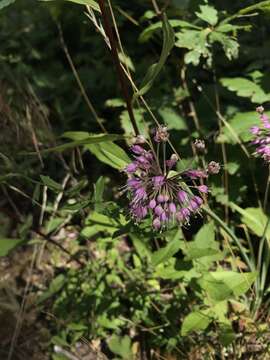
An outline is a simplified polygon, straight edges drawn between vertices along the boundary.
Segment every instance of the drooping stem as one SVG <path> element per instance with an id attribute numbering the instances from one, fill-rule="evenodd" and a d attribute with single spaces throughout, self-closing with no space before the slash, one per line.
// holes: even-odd
<path id="1" fill-rule="evenodd" d="M 139 135 L 139 130 L 136 122 L 132 107 L 132 99 L 129 92 L 127 84 L 127 79 L 125 74 L 122 69 L 120 60 L 118 54 L 117 48 L 117 44 L 113 33 L 109 13 L 106 7 L 104 0 L 98 0 L 104 24 L 104 29 L 110 43 L 112 56 L 117 72 L 124 99 L 125 99 L 128 113 L 135 135 Z"/>

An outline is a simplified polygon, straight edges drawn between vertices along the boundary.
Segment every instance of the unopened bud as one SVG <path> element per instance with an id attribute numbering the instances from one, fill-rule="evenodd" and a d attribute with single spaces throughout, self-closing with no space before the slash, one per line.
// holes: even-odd
<path id="1" fill-rule="evenodd" d="M 214 161 L 212 161 L 208 164 L 207 169 L 208 173 L 211 174 L 218 174 L 220 170 L 221 166 L 220 168 L 220 164 Z"/>
<path id="2" fill-rule="evenodd" d="M 135 138 L 134 137 L 132 142 L 135 144 L 142 144 L 146 143 L 146 138 L 142 135 L 137 135 Z"/>
<path id="3" fill-rule="evenodd" d="M 199 151 L 203 152 L 205 149 L 205 144 L 204 140 L 198 139 L 196 139 L 194 143 L 195 148 Z"/>
<path id="4" fill-rule="evenodd" d="M 164 142 L 168 141 L 169 137 L 168 129 L 167 126 L 160 125 L 156 130 L 155 134 L 154 139 L 157 143 Z"/>
<path id="5" fill-rule="evenodd" d="M 260 106 L 256 108 L 256 112 L 260 113 L 258 114 L 263 114 L 264 112 L 264 107 L 262 106 Z"/>

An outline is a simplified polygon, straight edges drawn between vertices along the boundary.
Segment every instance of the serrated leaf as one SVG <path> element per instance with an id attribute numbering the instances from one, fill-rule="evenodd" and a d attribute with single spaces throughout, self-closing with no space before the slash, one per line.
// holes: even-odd
<path id="1" fill-rule="evenodd" d="M 197 17 L 198 17 L 203 20 L 209 24 L 213 26 L 217 24 L 218 20 L 218 14 L 217 10 L 213 7 L 208 5 L 200 5 L 200 12 L 196 12 Z"/>
<path id="2" fill-rule="evenodd" d="M 241 78 L 239 77 L 237 78 L 224 78 L 220 79 L 221 84 L 229 90 L 235 92 L 236 92 L 237 96 L 250 98 L 253 103 L 257 103 L 261 104 L 270 100 L 270 93 L 265 93 L 264 91 L 259 85 L 252 81 L 245 78 Z"/>
<path id="3" fill-rule="evenodd" d="M 224 34 L 220 32 L 214 31 L 209 35 L 209 41 L 212 42 L 218 42 L 221 44 L 228 59 L 230 60 L 234 59 L 238 57 L 239 50 L 239 46 L 238 42 L 227 35 Z"/>
<path id="4" fill-rule="evenodd" d="M 153 84 L 155 79 L 158 75 L 162 69 L 170 53 L 170 52 L 174 45 L 174 33 L 173 29 L 169 23 L 167 18 L 165 14 L 163 16 L 163 43 L 161 55 L 159 60 L 158 63 L 152 64 L 149 68 L 140 86 L 138 93 L 135 94 L 135 98 L 139 96 L 143 95 L 149 91 Z"/>

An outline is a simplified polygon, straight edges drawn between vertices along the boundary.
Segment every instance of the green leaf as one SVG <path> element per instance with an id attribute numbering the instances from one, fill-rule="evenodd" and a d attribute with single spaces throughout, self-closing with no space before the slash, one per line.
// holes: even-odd
<path id="1" fill-rule="evenodd" d="M 17 0 L 0 0 L 0 10 L 9 5 L 15 2 Z"/>
<path id="2" fill-rule="evenodd" d="M 210 33 L 209 37 L 209 41 L 212 42 L 218 42 L 221 44 L 228 59 L 230 60 L 234 59 L 238 57 L 239 50 L 239 46 L 238 42 L 227 35 L 224 34 L 220 32 L 214 31 Z"/>
<path id="3" fill-rule="evenodd" d="M 202 288 L 206 291 L 208 297 L 215 301 L 220 301 L 228 299 L 232 297 L 243 295 L 250 287 L 256 278 L 258 273 L 254 272 L 244 273 L 239 273 L 231 271 L 225 271 L 221 271 L 211 272 L 205 274 L 198 282 Z"/>
<path id="4" fill-rule="evenodd" d="M 115 219 L 106 215 L 95 212 L 91 212 L 87 218 L 85 222 L 85 226 L 81 232 L 82 236 L 86 237 L 90 237 L 98 233 L 99 232 L 106 232 L 110 234 L 112 234 L 116 231 L 120 229 L 127 224 L 127 223 L 125 219 L 121 214 L 119 218 L 120 219 Z"/>
<path id="5" fill-rule="evenodd" d="M 98 211 L 103 208 L 104 204 L 103 203 L 103 197 L 105 185 L 105 179 L 102 175 L 97 181 L 95 185 L 94 186 L 94 193 L 95 211 L 99 212 Z"/>
<path id="6" fill-rule="evenodd" d="M 104 143 L 90 145 L 86 145 L 85 148 L 89 150 L 92 153 L 102 162 L 110 166 L 119 170 L 123 169 L 127 164 L 131 162 L 130 158 L 128 156 L 124 150 L 120 147 L 112 142 L 108 142 Z"/>
<path id="7" fill-rule="evenodd" d="M 194 241 L 191 241 L 185 244 L 183 251 L 186 255 L 186 260 L 197 260 L 198 264 L 202 265 L 208 269 L 214 261 L 221 260 L 225 255 L 220 251 L 219 247 L 219 243 L 215 241 L 215 228 L 213 222 L 209 222 L 202 227 L 196 235 Z"/>
<path id="8" fill-rule="evenodd" d="M 166 261 L 172 257 L 172 256 L 178 252 L 181 247 L 183 243 L 183 241 L 178 239 L 179 238 L 175 238 L 174 240 L 169 242 L 166 246 L 154 252 L 151 259 L 153 266 L 157 266 L 157 265 Z"/>
<path id="9" fill-rule="evenodd" d="M 145 118 L 145 113 L 144 109 L 134 109 L 134 114 L 139 131 L 139 133 L 147 138 L 148 138 L 149 134 L 148 127 L 148 123 L 145 121 L 144 116 Z M 129 144 L 133 136 L 134 132 L 134 131 L 133 127 L 130 121 L 129 115 L 127 110 L 123 110 L 120 116 L 120 118 L 121 126 L 124 131 L 124 132 L 127 137 L 128 141 Z"/>
<path id="10" fill-rule="evenodd" d="M 232 209 L 237 211 L 238 213 L 242 215 L 241 220 L 248 228 L 258 236 L 261 237 L 265 234 L 266 234 L 266 238 L 270 241 L 270 224 L 268 224 L 268 229 L 266 229 L 268 218 L 261 208 L 248 208 L 244 209 L 235 204 L 231 202 L 230 201 L 230 206 Z"/>
<path id="11" fill-rule="evenodd" d="M 208 310 L 205 310 L 201 311 L 196 311 L 192 312 L 185 317 L 181 328 L 181 335 L 184 336 L 188 335 L 190 332 L 195 331 L 205 330 L 208 326 L 211 323 L 212 319 L 208 314 Z"/>
<path id="12" fill-rule="evenodd" d="M 72 2 L 77 4 L 84 5 L 88 6 L 94 10 L 100 12 L 100 10 L 99 6 L 97 2 L 93 0 L 64 0 L 67 1 Z M 57 1 L 55 0 L 38 0 L 41 1 Z"/>
<path id="13" fill-rule="evenodd" d="M 186 122 L 185 122 L 184 118 L 177 113 L 173 108 L 165 107 L 158 110 L 159 113 L 163 119 L 164 123 L 168 126 L 168 129 L 183 130 L 187 130 Z"/>
<path id="14" fill-rule="evenodd" d="M 159 22 L 152 24 L 143 30 L 139 37 L 139 42 L 141 42 L 141 43 L 149 41 L 153 35 L 156 31 L 162 29 L 163 25 L 163 24 L 160 20 Z M 178 28 L 176 27 L 186 28 L 201 29 L 201 28 L 188 22 L 181 20 L 168 20 L 169 23 L 172 28 Z"/>
<path id="15" fill-rule="evenodd" d="M 119 355 L 122 359 L 127 360 L 129 360 L 133 358 L 130 338 L 126 335 L 123 337 L 122 338 L 118 336 L 114 335 L 109 341 L 108 344 L 109 348 L 114 354 Z"/>
<path id="16" fill-rule="evenodd" d="M 245 78 L 242 78 L 239 77 L 235 78 L 224 78 L 220 79 L 221 84 L 229 90 L 237 93 L 238 96 L 243 97 L 250 98 L 253 103 L 257 103 L 261 104 L 270 100 L 270 93 L 265 93 L 264 91 L 259 85 L 252 81 Z"/>
<path id="17" fill-rule="evenodd" d="M 177 40 L 175 46 L 182 48 L 185 48 L 191 50 L 185 56 L 185 63 L 187 64 L 191 63 L 195 66 L 198 65 L 201 57 L 206 58 L 211 62 L 211 52 L 209 51 L 209 47 L 207 39 L 209 35 L 209 31 L 203 30 L 200 31 L 196 30 L 187 30 L 185 29 L 180 32 L 176 33 Z"/>
<path id="18" fill-rule="evenodd" d="M 139 91 L 135 94 L 135 98 L 139 96 L 144 94 L 149 91 L 153 84 L 155 79 L 158 75 L 162 69 L 168 57 L 170 52 L 174 45 L 174 33 L 173 29 L 169 23 L 167 18 L 165 14 L 163 16 L 163 45 L 161 55 L 159 60 L 158 63 L 152 64 L 148 70 L 141 84 Z"/>
<path id="19" fill-rule="evenodd" d="M 130 234 L 131 239 L 136 251 L 140 257 L 142 259 L 146 257 L 149 258 L 151 257 L 151 252 L 149 248 L 145 242 L 145 239 L 141 239 L 139 235 L 135 234 Z"/>
<path id="20" fill-rule="evenodd" d="M 0 238 L 0 257 L 7 256 L 11 250 L 12 250 L 25 241 L 24 239 L 20 239 L 4 238 Z"/>
<path id="21" fill-rule="evenodd" d="M 200 8 L 200 12 L 196 12 L 197 17 L 198 17 L 206 22 L 211 25 L 214 26 L 217 24 L 218 20 L 218 13 L 216 9 L 214 7 L 206 5 L 201 5 Z"/>
<path id="22" fill-rule="evenodd" d="M 270 9 L 270 0 L 264 0 L 266 1 L 262 1 L 255 4 L 242 9 L 238 12 L 239 14 L 244 15 L 242 14 L 247 14 L 256 10 L 259 10 L 266 11 Z"/>
<path id="23" fill-rule="evenodd" d="M 91 134 L 84 132 L 68 132 L 63 134 L 63 137 L 70 138 L 78 138 L 77 140 L 64 144 L 55 147 L 40 151 L 41 153 L 60 152 L 80 146 L 82 146 L 90 144 L 98 144 L 108 142 L 125 139 L 125 136 L 116 134 Z M 30 155 L 36 155 L 36 152 L 31 152 Z"/>
<path id="24" fill-rule="evenodd" d="M 43 293 L 38 300 L 38 303 L 40 303 L 46 300 L 60 291 L 65 284 L 67 279 L 64 274 L 60 274 L 54 278 L 51 282 L 49 286 L 48 290 Z"/>
<path id="25" fill-rule="evenodd" d="M 54 191 L 58 192 L 62 191 L 62 185 L 56 182 L 48 176 L 40 175 L 40 177 L 44 185 L 45 185 L 50 189 Z"/>
<path id="26" fill-rule="evenodd" d="M 260 126 L 261 122 L 259 118 L 255 112 L 245 112 L 243 113 L 236 113 L 228 122 L 230 129 L 224 125 L 221 129 L 220 135 L 218 136 L 217 141 L 219 143 L 225 143 L 236 144 L 237 142 L 236 136 L 237 136 L 244 142 L 251 140 L 253 136 L 250 131 L 250 128 L 255 125 Z M 234 132 L 237 135 L 233 135 Z"/>

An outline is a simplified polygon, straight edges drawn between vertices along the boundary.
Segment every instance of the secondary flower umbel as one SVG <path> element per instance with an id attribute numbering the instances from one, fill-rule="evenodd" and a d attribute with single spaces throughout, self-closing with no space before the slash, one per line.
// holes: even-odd
<path id="1" fill-rule="evenodd" d="M 167 128 L 163 126 L 157 129 L 154 136 L 155 145 L 158 149 L 153 149 L 152 145 L 146 141 L 143 145 L 137 142 L 130 148 L 134 155 L 134 160 L 126 166 L 125 171 L 128 176 L 126 188 L 130 196 L 130 212 L 134 220 L 138 222 L 148 216 L 152 218 L 152 227 L 157 230 L 167 227 L 172 223 L 177 223 L 181 226 L 189 223 L 190 217 L 194 214 L 199 213 L 203 202 L 203 198 L 208 192 L 208 187 L 202 183 L 208 176 L 211 172 L 207 169 L 188 169 L 181 172 L 171 171 L 178 161 L 178 157 L 175 153 L 168 159 L 164 158 L 166 153 L 165 149 L 169 136 Z M 200 184 L 195 183 L 200 179 Z M 218 166 L 220 164 L 214 163 Z"/>
<path id="2" fill-rule="evenodd" d="M 254 135 L 254 139 L 251 143 L 256 146 L 256 149 L 254 153 L 255 156 L 263 158 L 267 163 L 270 163 L 270 124 L 269 117 L 265 114 L 264 113 L 264 108 L 261 106 L 256 109 L 256 110 L 260 115 L 261 125 L 259 126 L 253 126 L 250 130 L 253 135 Z"/>

